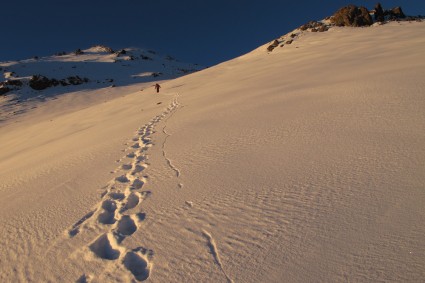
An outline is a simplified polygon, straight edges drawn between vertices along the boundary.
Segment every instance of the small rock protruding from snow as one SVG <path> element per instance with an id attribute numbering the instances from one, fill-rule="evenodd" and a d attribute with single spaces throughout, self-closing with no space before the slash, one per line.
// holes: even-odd
<path id="1" fill-rule="evenodd" d="M 312 32 L 324 32 L 328 30 L 329 29 L 329 25 L 327 25 L 322 22 L 315 21 L 311 21 L 301 26 L 299 30 L 304 31 L 308 30 Z M 292 38 L 292 35 L 291 36 Z"/>
<path id="2" fill-rule="evenodd" d="M 75 55 L 81 55 L 85 53 L 79 48 L 75 51 L 74 52 Z"/>
<path id="3" fill-rule="evenodd" d="M 279 41 L 276 39 L 275 39 L 272 44 L 267 47 L 267 50 L 270 52 L 274 50 L 274 48 L 275 48 L 279 45 Z"/>

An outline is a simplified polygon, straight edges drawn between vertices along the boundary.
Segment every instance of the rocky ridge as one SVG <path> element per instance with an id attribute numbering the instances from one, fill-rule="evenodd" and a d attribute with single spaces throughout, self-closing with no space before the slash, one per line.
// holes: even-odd
<path id="1" fill-rule="evenodd" d="M 341 8 L 338 10 L 331 16 L 321 21 L 311 21 L 301 26 L 293 31 L 274 40 L 267 46 L 267 51 L 271 52 L 278 46 L 283 47 L 286 45 L 291 44 L 301 35 L 306 32 L 324 32 L 335 26 L 342 27 L 365 27 L 370 26 L 376 23 L 383 24 L 393 21 L 422 21 L 424 17 L 420 16 L 406 16 L 401 7 L 395 7 L 388 10 L 384 10 L 381 4 L 377 3 L 374 8 L 375 9 L 369 10 L 362 6 L 349 5 Z"/>

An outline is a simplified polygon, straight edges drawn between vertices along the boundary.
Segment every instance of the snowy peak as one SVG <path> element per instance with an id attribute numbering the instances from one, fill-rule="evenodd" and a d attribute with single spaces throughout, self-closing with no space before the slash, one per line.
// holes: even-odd
<path id="1" fill-rule="evenodd" d="M 6 62 L 0 63 L 0 73 L 3 77 L 3 82 L 0 81 L 0 95 L 14 94 L 22 98 L 29 98 L 33 90 L 40 91 L 52 87 L 60 87 L 72 85 L 89 84 L 103 86 L 107 84 L 114 86 L 145 82 L 161 79 L 170 79 L 203 69 L 199 65 L 180 62 L 169 56 L 161 56 L 154 51 L 135 48 L 127 48 L 116 51 L 106 46 L 98 45 L 87 49 L 78 49 L 72 52 L 61 52 L 52 56 L 31 58 L 26 60 Z M 39 83 L 41 79 L 43 83 L 33 84 L 34 80 Z"/>

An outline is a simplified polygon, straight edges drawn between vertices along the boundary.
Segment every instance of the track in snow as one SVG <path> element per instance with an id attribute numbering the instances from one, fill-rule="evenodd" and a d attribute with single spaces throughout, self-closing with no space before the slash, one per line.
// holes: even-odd
<path id="1" fill-rule="evenodd" d="M 142 173 L 150 165 L 146 162 L 149 158 L 148 151 L 153 145 L 151 137 L 155 132 L 155 126 L 165 118 L 170 117 L 179 107 L 176 97 L 165 111 L 137 130 L 137 134 L 132 139 L 124 157 L 117 161 L 121 163 L 113 173 L 122 173 L 113 179 L 105 186 L 101 201 L 88 213 L 68 229 L 66 233 L 68 237 L 73 238 L 87 230 L 100 232 L 84 250 L 91 253 L 96 257 L 113 263 L 118 267 L 124 267 L 138 281 L 144 281 L 151 275 L 153 251 L 140 247 L 131 250 L 126 248 L 123 241 L 137 232 L 146 215 L 137 209 L 141 203 L 152 193 L 144 188 L 147 182 L 148 176 Z M 180 172 L 165 155 L 165 140 L 162 146 L 163 154 L 169 166 L 179 177 Z M 165 124 L 163 131 L 166 137 L 170 136 L 165 130 Z M 85 273 L 80 278 L 85 278 Z"/>

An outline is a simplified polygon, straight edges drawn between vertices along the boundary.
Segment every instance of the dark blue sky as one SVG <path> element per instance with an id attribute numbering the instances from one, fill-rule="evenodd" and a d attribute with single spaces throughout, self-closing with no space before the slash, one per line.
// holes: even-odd
<path id="1" fill-rule="evenodd" d="M 210 66 L 239 56 L 311 20 L 319 20 L 331 15 L 339 8 L 348 4 L 364 5 L 371 10 L 377 1 L 313 0 L 300 1 L 268 0 L 251 1 L 247 0 L 217 0 L 213 1 L 191 0 L 122 0 L 118 1 L 80 0 L 63 1 L 57 0 L 26 0 L 16 1 L 8 0 L 0 4 L 2 24 L 2 30 L 0 44 L 0 61 L 26 59 L 35 56 L 46 56 L 61 51 L 70 51 L 80 48 L 84 49 L 97 44 L 104 44 L 113 48 L 138 47 L 155 50 L 163 54 L 169 54 L 180 60 Z M 405 13 L 411 15 L 425 14 L 425 1 L 383 0 L 382 5 L 387 8 L 401 5 Z"/>

